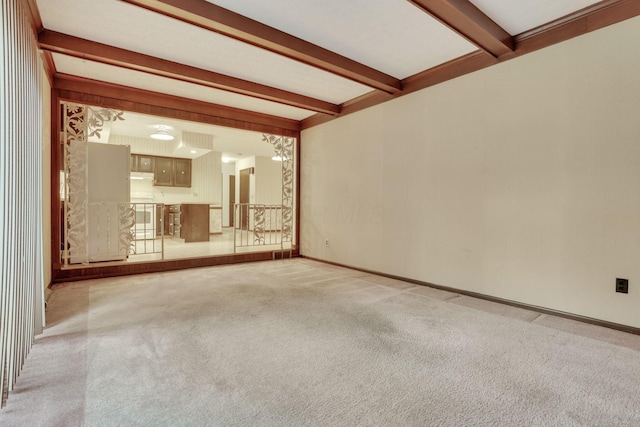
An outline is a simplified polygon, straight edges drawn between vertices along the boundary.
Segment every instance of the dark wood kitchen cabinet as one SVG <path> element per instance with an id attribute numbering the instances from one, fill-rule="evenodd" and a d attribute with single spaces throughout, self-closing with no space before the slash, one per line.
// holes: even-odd
<path id="1" fill-rule="evenodd" d="M 177 187 L 191 187 L 191 159 L 174 158 L 174 185 Z"/>
<path id="2" fill-rule="evenodd" d="M 176 204 L 167 206 L 169 228 L 168 235 L 183 239 L 185 243 L 209 241 L 209 205 L 203 204 Z"/>
<path id="3" fill-rule="evenodd" d="M 154 171 L 154 158 L 153 156 L 145 155 L 137 155 L 138 167 L 137 171 L 140 172 L 153 173 Z"/>
<path id="4" fill-rule="evenodd" d="M 155 157 L 154 178 L 154 186 L 174 186 L 174 159 L 166 157 Z"/>
<path id="5" fill-rule="evenodd" d="M 194 242 L 200 242 L 209 241 L 209 204 L 180 204 L 180 237 L 184 239 L 185 243 Z"/>
<path id="6" fill-rule="evenodd" d="M 154 157 L 154 185 L 157 186 L 184 187 L 191 187 L 191 159 L 163 157 Z"/>
<path id="7" fill-rule="evenodd" d="M 154 173 L 154 156 L 138 154 L 131 154 L 131 172 L 137 172 Z"/>

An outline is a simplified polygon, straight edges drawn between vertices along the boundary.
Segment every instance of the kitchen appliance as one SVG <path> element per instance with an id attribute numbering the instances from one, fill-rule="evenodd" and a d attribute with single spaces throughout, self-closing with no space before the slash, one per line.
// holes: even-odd
<path id="1" fill-rule="evenodd" d="M 130 201 L 129 170 L 130 166 L 130 151 L 129 146 L 124 146 L 95 143 L 87 143 L 87 182 L 85 194 L 73 194 L 69 196 L 79 198 L 86 194 L 87 202 L 86 215 L 78 218 L 72 217 L 74 221 L 82 221 L 77 225 L 70 220 L 69 228 L 85 224 L 86 235 L 85 246 L 75 251 L 71 248 L 70 263 L 75 263 L 120 260 L 126 260 L 130 249 L 120 237 L 127 232 L 127 225 L 120 221 L 122 213 L 128 208 Z"/>
<path id="2" fill-rule="evenodd" d="M 131 173 L 131 198 L 132 206 L 135 212 L 134 237 L 135 240 L 148 240 L 156 238 L 156 205 L 153 201 L 152 182 L 153 178 L 153 174 L 147 173 Z"/>
<path id="3" fill-rule="evenodd" d="M 133 239 L 134 237 L 134 252 L 136 255 L 147 254 L 156 254 L 161 253 L 163 249 L 164 223 L 164 214 L 163 203 L 154 203 L 154 192 L 153 185 L 154 173 L 131 172 L 131 206 L 134 212 Z"/>
<path id="4" fill-rule="evenodd" d="M 134 237 L 135 240 L 147 240 L 156 238 L 156 203 L 133 203 L 135 214 Z"/>

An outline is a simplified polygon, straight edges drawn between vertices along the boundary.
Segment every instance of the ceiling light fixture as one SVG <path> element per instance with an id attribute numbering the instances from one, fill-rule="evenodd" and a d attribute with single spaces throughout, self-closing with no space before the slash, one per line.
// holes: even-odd
<path id="1" fill-rule="evenodd" d="M 168 127 L 166 126 L 158 125 L 160 126 L 156 126 L 156 131 L 149 136 L 153 139 L 159 140 L 168 141 L 175 139 L 174 138 L 174 137 L 168 133 Z"/>
<path id="2" fill-rule="evenodd" d="M 174 137 L 167 132 L 168 131 L 158 130 L 149 136 L 153 139 L 160 140 L 169 141 L 174 139 Z"/>

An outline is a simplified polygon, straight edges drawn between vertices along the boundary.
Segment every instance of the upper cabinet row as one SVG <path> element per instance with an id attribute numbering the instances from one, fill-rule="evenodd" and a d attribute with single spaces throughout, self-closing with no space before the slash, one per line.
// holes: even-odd
<path id="1" fill-rule="evenodd" d="M 131 154 L 131 172 L 146 172 L 154 174 L 154 186 L 191 187 L 191 159 L 154 156 L 138 154 Z"/>
<path id="2" fill-rule="evenodd" d="M 159 186 L 191 187 L 191 159 L 162 157 L 155 157 L 154 180 L 154 185 Z"/>
<path id="3" fill-rule="evenodd" d="M 154 173 L 154 156 L 138 154 L 131 154 L 131 172 L 143 172 Z"/>

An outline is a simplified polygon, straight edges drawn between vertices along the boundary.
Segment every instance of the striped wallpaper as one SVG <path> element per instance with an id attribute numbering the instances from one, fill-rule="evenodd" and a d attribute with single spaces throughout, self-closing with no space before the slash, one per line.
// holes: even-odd
<path id="1" fill-rule="evenodd" d="M 0 213 L 0 380 L 1 407 L 3 406 L 19 374 L 34 341 L 34 336 L 42 327 L 43 306 L 42 226 L 42 81 L 43 69 L 36 42 L 23 0 L 2 0 L 0 16 L 0 198 L 2 206 Z"/>

